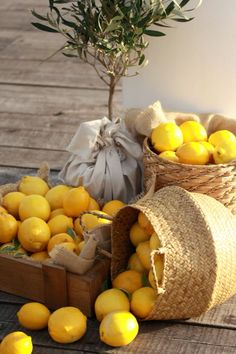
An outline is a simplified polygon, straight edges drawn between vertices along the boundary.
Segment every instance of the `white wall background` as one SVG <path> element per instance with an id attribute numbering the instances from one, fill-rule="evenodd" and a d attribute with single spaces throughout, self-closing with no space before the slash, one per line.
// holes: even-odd
<path id="1" fill-rule="evenodd" d="M 198 113 L 212 112 L 223 113 L 231 117 L 236 116 L 236 0 L 203 0 L 202 6 L 192 14 L 196 17 L 193 21 L 186 23 L 171 22 L 175 28 L 167 29 L 167 35 L 163 37 L 152 38 L 146 53 L 149 63 L 147 67 L 141 69 L 140 75 L 133 78 L 125 78 L 123 86 L 123 103 L 126 108 L 147 106 L 157 100 L 161 101 L 164 109 L 169 110 L 191 111 Z"/>

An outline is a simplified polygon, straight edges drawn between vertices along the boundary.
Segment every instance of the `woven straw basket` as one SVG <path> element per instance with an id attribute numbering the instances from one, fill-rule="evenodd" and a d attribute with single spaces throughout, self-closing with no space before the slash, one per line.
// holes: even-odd
<path id="1" fill-rule="evenodd" d="M 156 182 L 155 191 L 163 187 L 174 185 L 179 186 L 189 191 L 206 194 L 214 198 L 222 203 L 231 210 L 232 214 L 236 214 L 236 160 L 235 160 L 228 164 L 208 165 L 192 165 L 177 163 L 161 158 L 153 151 L 152 151 L 150 142 L 148 138 L 146 138 L 143 145 L 144 155 L 144 189 L 148 190 L 153 180 L 153 176 L 156 176 Z"/>
<path id="2" fill-rule="evenodd" d="M 152 252 L 152 269 L 156 285 L 157 295 L 155 305 L 145 320 L 182 319 L 198 316 L 214 306 L 223 302 L 236 293 L 236 220 L 230 211 L 214 199 L 203 194 L 191 193 L 179 187 L 172 186 L 163 188 L 157 192 L 149 199 L 141 200 L 135 204 L 122 208 L 114 219 L 112 229 L 112 252 L 113 256 L 111 266 L 112 280 L 122 271 L 126 269 L 128 260 L 134 249 L 129 239 L 129 231 L 132 225 L 137 219 L 140 210 L 145 214 L 154 228 L 161 242 L 161 248 Z M 158 284 L 153 263 L 154 254 L 164 254 L 164 270 L 162 282 Z"/>

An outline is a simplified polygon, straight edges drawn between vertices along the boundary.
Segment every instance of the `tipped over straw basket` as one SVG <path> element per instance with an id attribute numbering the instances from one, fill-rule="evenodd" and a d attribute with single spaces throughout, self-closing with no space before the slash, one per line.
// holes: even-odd
<path id="1" fill-rule="evenodd" d="M 158 254 L 164 254 L 164 271 L 162 281 L 158 284 L 153 263 L 152 268 L 156 286 L 156 303 L 145 320 L 182 319 L 198 316 L 218 304 L 222 303 L 236 293 L 236 219 L 228 209 L 214 199 L 206 195 L 188 192 L 182 188 L 173 186 L 163 188 L 157 192 L 150 198 L 122 208 L 115 217 L 112 228 L 112 250 L 113 256 L 111 266 L 112 280 L 122 271 L 126 269 L 129 257 L 135 251 L 129 239 L 129 231 L 134 222 L 136 222 L 139 211 L 143 212 L 151 223 L 160 240 L 161 248 L 154 250 L 151 258 Z"/>
<path id="2" fill-rule="evenodd" d="M 160 157 L 152 150 L 150 140 L 146 138 L 143 145 L 144 155 L 144 188 L 147 192 L 152 182 L 155 175 L 156 179 L 155 191 L 165 186 L 173 186 L 171 185 L 179 186 L 189 191 L 206 194 L 214 198 L 222 203 L 231 210 L 232 214 L 236 214 L 236 160 L 226 164 L 196 165 L 192 165 L 177 163 L 168 160 Z"/>

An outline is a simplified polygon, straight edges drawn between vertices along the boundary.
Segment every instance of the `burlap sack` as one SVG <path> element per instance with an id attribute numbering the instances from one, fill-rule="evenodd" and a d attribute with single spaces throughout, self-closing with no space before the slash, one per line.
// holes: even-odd
<path id="1" fill-rule="evenodd" d="M 91 269 L 96 259 L 101 256 L 111 258 L 111 224 L 105 224 L 97 227 L 89 231 L 86 231 L 83 226 L 83 223 L 81 222 L 85 244 L 80 254 L 78 255 L 67 250 L 59 245 L 53 248 L 53 249 L 49 254 L 55 264 L 60 265 L 64 267 L 69 271 L 80 275 L 84 274 L 90 269 Z M 98 217 L 106 218 L 112 222 L 113 218 L 108 216 L 106 217 L 98 212 L 88 211 L 80 214 L 80 221 L 83 214 L 92 214 Z"/>
<path id="2" fill-rule="evenodd" d="M 198 316 L 216 305 L 220 304 L 236 293 L 236 239 L 235 235 L 236 225 L 236 220 L 228 209 L 211 197 L 201 194 L 188 192 L 181 188 L 172 186 L 163 188 L 155 193 L 151 198 L 142 200 L 130 206 L 126 206 L 119 211 L 114 219 L 112 227 L 112 259 L 111 268 L 112 280 L 123 270 L 127 269 L 127 263 L 130 256 L 135 250 L 129 239 L 129 231 L 133 223 L 136 222 L 139 211 L 143 212 L 151 223 L 161 242 L 161 247 L 152 253 L 152 259 L 157 254 L 164 254 L 164 271 L 162 281 L 159 285 L 156 278 L 156 302 L 150 313 L 145 319 L 150 320 L 183 319 Z M 155 269 L 152 265 L 153 274 Z"/>
<path id="3" fill-rule="evenodd" d="M 142 151 L 142 147 L 135 137 L 126 128 L 124 121 L 120 120 L 111 121 L 105 117 L 103 119 L 82 123 L 78 129 L 67 149 L 72 154 L 58 176 L 67 184 L 74 186 L 83 185 L 94 198 L 104 200 L 105 202 L 113 199 L 117 199 L 128 202 L 142 191 L 142 174 L 143 168 L 142 159 L 143 155 Z"/>
<path id="4" fill-rule="evenodd" d="M 156 184 L 155 191 L 165 186 L 174 185 L 182 187 L 189 191 L 206 194 L 213 197 L 222 203 L 232 211 L 236 215 L 236 160 L 226 164 L 192 165 L 184 164 L 172 162 L 166 159 L 161 158 L 153 149 L 149 139 L 152 129 L 162 122 L 172 121 L 177 123 L 178 125 L 187 120 L 193 120 L 201 122 L 207 131 L 208 135 L 216 131 L 226 129 L 236 134 L 236 119 L 230 118 L 216 114 L 199 114 L 175 112 L 166 112 L 162 110 L 161 106 L 158 102 L 151 106 L 153 107 L 150 115 L 150 107 L 143 111 L 139 112 L 136 109 L 136 119 L 133 117 L 137 125 L 137 132 L 145 138 L 143 144 L 144 158 L 143 156 L 144 170 L 144 190 L 147 191 L 152 183 L 154 177 L 156 177 Z M 133 115 L 132 111 L 125 117 L 128 123 L 130 120 L 129 114 Z"/>

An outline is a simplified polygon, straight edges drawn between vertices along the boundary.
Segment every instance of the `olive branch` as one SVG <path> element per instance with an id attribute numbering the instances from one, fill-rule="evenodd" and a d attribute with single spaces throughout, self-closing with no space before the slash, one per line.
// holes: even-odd
<path id="1" fill-rule="evenodd" d="M 113 115 L 113 98 L 116 86 L 120 79 L 125 76 L 130 76 L 130 69 L 136 67 L 142 67 L 147 64 L 145 54 L 145 50 L 149 44 L 148 40 L 148 36 L 157 37 L 165 36 L 163 29 L 169 27 L 169 20 L 180 22 L 188 22 L 194 18 L 188 16 L 188 13 L 194 10 L 201 4 L 202 0 L 198 0 L 197 4 L 192 8 L 185 9 L 187 5 L 194 0 L 171 1 L 169 0 L 85 0 L 81 1 L 63 0 L 49 0 L 49 10 L 46 15 L 42 15 L 33 10 L 30 12 L 41 22 L 34 22 L 31 24 L 40 30 L 53 33 L 58 33 L 65 37 L 66 43 L 56 52 L 61 52 L 68 57 L 78 57 L 86 63 L 92 66 L 101 80 L 108 86 L 109 93 L 108 102 L 108 117 L 111 119 Z M 138 74 L 137 70 L 134 75 Z"/>

